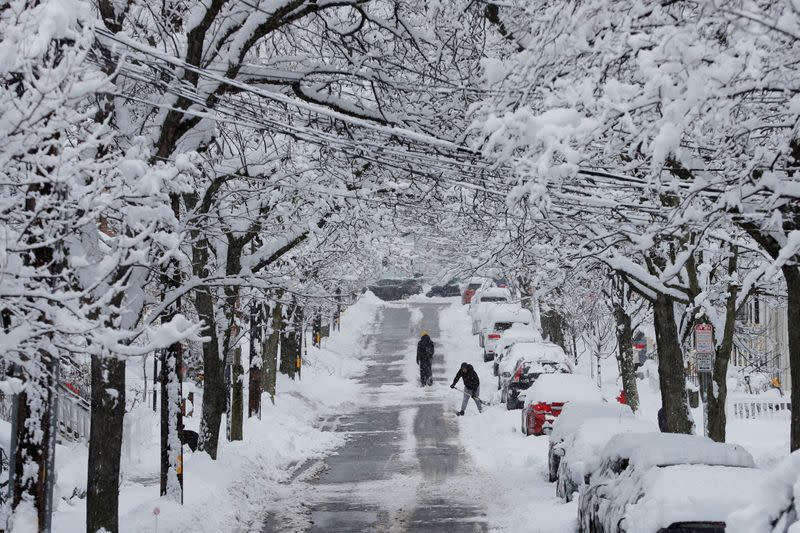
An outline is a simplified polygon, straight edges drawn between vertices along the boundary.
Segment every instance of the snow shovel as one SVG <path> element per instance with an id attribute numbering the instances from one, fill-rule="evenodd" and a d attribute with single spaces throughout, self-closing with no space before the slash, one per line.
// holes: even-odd
<path id="1" fill-rule="evenodd" d="M 479 397 L 476 398 L 481 402 L 482 405 L 489 406 L 493 405 L 493 403 L 489 402 L 484 400 Z M 453 387 L 453 389 L 461 392 L 464 393 L 464 390 L 460 388 L 456 387 Z"/>

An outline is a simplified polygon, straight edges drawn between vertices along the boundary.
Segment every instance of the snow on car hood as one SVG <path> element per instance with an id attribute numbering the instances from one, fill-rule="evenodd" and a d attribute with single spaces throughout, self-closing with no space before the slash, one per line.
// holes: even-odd
<path id="1" fill-rule="evenodd" d="M 626 418 L 630 419 L 634 418 L 634 414 L 628 405 L 616 403 L 607 403 L 585 402 L 576 401 L 566 404 L 553 426 L 553 430 L 549 437 L 550 442 L 553 443 L 561 441 L 568 435 L 576 431 L 584 421 L 596 418 Z"/>
<path id="2" fill-rule="evenodd" d="M 627 504 L 623 525 L 626 531 L 640 533 L 655 532 L 677 522 L 724 522 L 731 512 L 748 504 L 760 495 L 764 489 L 768 474 L 763 470 L 751 468 L 701 465 L 675 465 L 675 466 L 649 468 L 643 475 L 623 478 L 616 487 L 620 495 L 626 494 L 638 499 Z"/>
<path id="3" fill-rule="evenodd" d="M 526 406 L 538 402 L 548 402 L 546 403 L 577 401 L 603 403 L 602 394 L 595 384 L 586 376 L 575 374 L 546 374 L 539 377 L 530 388 L 526 400 Z"/>

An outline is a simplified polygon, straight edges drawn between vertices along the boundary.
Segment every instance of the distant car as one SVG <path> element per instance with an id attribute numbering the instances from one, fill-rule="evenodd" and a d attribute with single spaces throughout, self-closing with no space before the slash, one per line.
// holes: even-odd
<path id="1" fill-rule="evenodd" d="M 584 482 L 585 476 L 593 471 L 599 466 L 597 458 L 609 440 L 616 434 L 629 433 L 651 433 L 659 431 L 657 425 L 651 420 L 636 419 L 632 416 L 618 416 L 614 417 L 598 417 L 584 420 L 577 430 L 571 434 L 565 439 L 551 448 L 552 455 L 560 457 L 556 478 L 556 491 L 557 495 L 567 501 L 571 501 L 574 493 L 578 491 Z"/>
<path id="2" fill-rule="evenodd" d="M 524 404 L 520 399 L 520 394 L 531 387 L 541 376 L 548 374 L 572 372 L 572 365 L 570 360 L 559 346 L 551 343 L 515 343 L 508 354 L 511 360 L 517 360 L 509 376 L 502 376 L 501 400 L 505 402 L 508 410 L 520 409 Z M 505 365 L 502 373 L 507 374 Z"/>
<path id="3" fill-rule="evenodd" d="M 455 280 L 452 280 L 442 285 L 434 285 L 426 294 L 427 297 L 448 297 L 461 296 L 460 288 L 458 284 Z"/>
<path id="4" fill-rule="evenodd" d="M 394 301 L 404 299 L 411 295 L 418 294 L 422 291 L 422 285 L 416 280 L 412 279 L 383 279 L 368 287 L 377 297 L 385 301 Z"/>
<path id="5" fill-rule="evenodd" d="M 502 288 L 506 288 L 510 285 L 509 284 L 508 280 L 505 278 L 494 278 L 493 281 L 495 286 L 498 287 Z"/>
<path id="6" fill-rule="evenodd" d="M 559 464 L 564 450 L 556 451 L 558 445 L 573 436 L 585 421 L 599 418 L 634 419 L 634 414 L 629 406 L 613 402 L 589 402 L 573 401 L 564 405 L 561 414 L 556 419 L 553 424 L 552 430 L 548 436 L 549 443 L 548 458 L 549 481 L 554 483 L 557 479 Z"/>
<path id="7" fill-rule="evenodd" d="M 769 489 L 767 472 L 756 468 L 751 455 L 739 445 L 714 442 L 702 436 L 659 433 L 624 433 L 613 436 L 599 455 L 599 467 L 586 477 L 579 498 L 579 530 L 586 533 L 650 533 L 673 532 L 724 533 L 726 526 L 725 520 L 733 511 L 744 507 Z"/>
<path id="8" fill-rule="evenodd" d="M 479 331 L 479 345 L 484 348 L 484 361 L 489 361 L 493 359 L 495 352 L 495 347 L 501 339 L 504 331 L 510 328 L 515 324 L 522 324 L 528 326 L 532 326 L 533 322 L 533 317 L 530 311 L 522 308 L 515 304 L 497 304 L 487 311 L 485 316 L 481 321 Z"/>
<path id="9" fill-rule="evenodd" d="M 495 357 L 493 361 L 493 375 L 498 377 L 499 363 L 509 351 L 510 347 L 519 342 L 523 342 L 542 343 L 543 341 L 540 333 L 532 325 L 520 324 L 513 324 L 504 334 L 496 346 L 495 351 Z"/>
<path id="10" fill-rule="evenodd" d="M 533 385 L 526 391 L 522 414 L 522 431 L 524 435 L 540 435 L 550 433 L 555 420 L 561 413 L 562 409 L 567 402 L 576 401 L 599 403 L 605 402 L 598 387 L 586 375 L 561 373 L 543 375 L 535 381 Z"/>

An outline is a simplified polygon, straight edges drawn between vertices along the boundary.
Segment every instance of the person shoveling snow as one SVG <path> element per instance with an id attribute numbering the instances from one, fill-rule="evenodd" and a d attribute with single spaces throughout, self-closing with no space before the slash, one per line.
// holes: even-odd
<path id="1" fill-rule="evenodd" d="M 464 385 L 462 407 L 456 415 L 463 416 L 470 398 L 474 400 L 479 411 L 482 412 L 482 403 L 479 397 L 480 389 L 480 381 L 478 376 L 471 364 L 463 362 L 450 387 L 455 389 L 459 379 L 463 379 Z"/>

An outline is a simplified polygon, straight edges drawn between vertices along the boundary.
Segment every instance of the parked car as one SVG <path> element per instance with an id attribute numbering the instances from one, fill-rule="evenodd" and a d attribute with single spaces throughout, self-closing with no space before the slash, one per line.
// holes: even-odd
<path id="1" fill-rule="evenodd" d="M 557 495 L 567 501 L 571 501 L 574 495 L 583 484 L 586 475 L 592 472 L 599 466 L 598 459 L 600 453 L 609 440 L 616 434 L 629 433 L 651 433 L 659 431 L 654 421 L 638 419 L 631 416 L 618 416 L 616 417 L 598 417 L 584 420 L 577 430 L 551 448 L 552 455 L 560 458 L 556 479 L 556 491 Z"/>
<path id="2" fill-rule="evenodd" d="M 756 497 L 747 505 L 732 512 L 726 519 L 726 533 L 788 533 L 796 531 L 800 525 L 800 501 L 796 493 L 796 488 L 800 482 L 800 451 L 796 451 L 775 465 L 769 474 L 769 489 L 764 491 Z"/>
<path id="3" fill-rule="evenodd" d="M 367 288 L 371 291 L 379 298 L 385 301 L 394 301 L 403 299 L 409 296 L 421 293 L 422 287 L 420 283 L 414 279 L 382 279 Z"/>
<path id="4" fill-rule="evenodd" d="M 461 293 L 460 288 L 458 284 L 455 280 L 452 280 L 442 285 L 436 285 L 432 286 L 430 290 L 426 294 L 427 297 L 450 297 L 459 296 Z"/>
<path id="5" fill-rule="evenodd" d="M 523 324 L 531 327 L 533 321 L 533 317 L 531 312 L 513 304 L 498 304 L 486 313 L 486 318 L 481 321 L 479 336 L 479 345 L 484 348 L 484 361 L 489 361 L 493 359 L 495 353 L 496 345 L 502 337 L 504 331 L 510 328 L 514 324 Z"/>
<path id="6" fill-rule="evenodd" d="M 734 510 L 744 507 L 767 490 L 768 475 L 765 471 L 756 469 L 751 455 L 739 445 L 714 442 L 702 436 L 659 433 L 623 433 L 611 438 L 599 456 L 600 466 L 584 480 L 579 499 L 579 526 L 582 533 L 635 533 L 685 532 L 724 533 L 727 518 Z"/>
<path id="7" fill-rule="evenodd" d="M 512 297 L 510 290 L 493 287 L 488 287 L 480 290 L 473 296 L 469 305 L 469 314 L 472 319 L 472 331 L 473 335 L 478 333 L 480 329 L 480 325 L 491 310 L 495 309 L 497 305 L 503 304 L 507 304 L 511 301 Z"/>
<path id="8" fill-rule="evenodd" d="M 522 432 L 526 435 L 541 435 L 551 432 L 553 423 L 560 414 L 564 405 L 568 402 L 575 401 L 602 403 L 604 400 L 599 389 L 586 375 L 560 373 L 543 375 L 525 392 L 522 416 Z"/>
<path id="9" fill-rule="evenodd" d="M 520 409 L 524 404 L 520 399 L 520 394 L 527 389 L 544 374 L 563 373 L 572 372 L 572 363 L 559 346 L 549 343 L 515 343 L 509 353 L 510 358 L 517 361 L 510 375 L 505 379 L 501 391 L 501 401 L 505 402 L 508 410 Z"/>
<path id="10" fill-rule="evenodd" d="M 519 342 L 542 343 L 543 341 L 540 333 L 532 325 L 520 324 L 512 324 L 511 328 L 505 331 L 502 337 L 496 346 L 496 353 L 493 362 L 493 375 L 498 377 L 499 365 L 500 361 L 509 353 L 511 346 Z M 498 384 L 498 390 L 501 388 Z"/>
<path id="11" fill-rule="evenodd" d="M 613 402 L 589 402 L 573 401 L 564 405 L 561 413 L 556 419 L 553 424 L 552 430 L 548 437 L 549 442 L 548 459 L 549 481 L 554 483 L 557 479 L 559 463 L 563 454 L 554 452 L 556 446 L 568 439 L 577 431 L 585 421 L 597 418 L 634 419 L 634 414 L 629 406 Z"/>
<path id="12" fill-rule="evenodd" d="M 461 294 L 462 298 L 462 304 L 465 305 L 470 304 L 471 300 L 475 293 L 477 291 L 483 287 L 488 285 L 488 280 L 481 278 L 470 278 L 465 285 Z"/>

